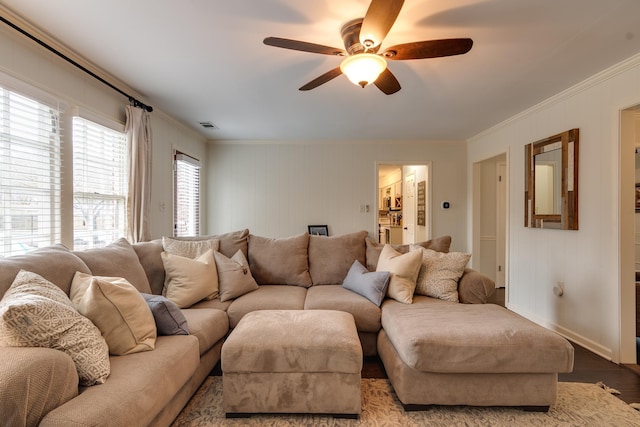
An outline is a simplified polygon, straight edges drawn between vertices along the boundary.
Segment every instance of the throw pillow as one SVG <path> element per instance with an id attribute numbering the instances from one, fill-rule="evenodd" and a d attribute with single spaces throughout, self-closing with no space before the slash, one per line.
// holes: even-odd
<path id="1" fill-rule="evenodd" d="M 262 285 L 294 285 L 308 287 L 312 285 L 308 263 L 308 253 L 309 233 L 305 233 L 292 237 L 276 239 L 250 235 L 248 246 L 248 259 L 251 270 L 256 282 Z"/>
<path id="2" fill-rule="evenodd" d="M 122 238 L 102 248 L 89 249 L 80 251 L 74 251 L 73 253 L 83 260 L 88 267 L 91 273 L 96 276 L 110 276 L 117 272 L 118 276 L 124 278 L 141 292 L 151 293 L 151 290 L 147 276 L 132 245 L 126 239 Z"/>
<path id="3" fill-rule="evenodd" d="M 381 252 L 377 265 L 376 271 L 390 271 L 390 281 L 387 290 L 387 296 L 399 302 L 407 304 L 411 304 L 421 263 L 421 252 L 417 251 L 411 251 L 405 254 L 398 252 L 389 245 L 385 245 Z"/>
<path id="4" fill-rule="evenodd" d="M 70 293 L 70 298 L 77 310 L 83 315 L 91 320 L 100 330 L 108 345 L 110 354 L 115 355 L 124 355 L 155 349 L 156 333 L 156 326 L 152 313 L 141 294 L 126 279 L 114 277 L 94 276 L 85 273 L 77 272 L 72 282 Z"/>
<path id="5" fill-rule="evenodd" d="M 189 335 L 188 323 L 185 317 L 177 305 L 168 299 L 160 295 L 147 294 L 143 293 L 142 295 L 150 309 L 155 320 L 158 335 Z"/>
<path id="6" fill-rule="evenodd" d="M 233 299 L 259 288 L 258 284 L 254 279 L 250 270 L 248 263 L 241 250 L 238 250 L 231 259 L 219 252 L 214 252 L 214 256 L 218 271 L 220 299 L 222 302 Z"/>
<path id="7" fill-rule="evenodd" d="M 366 240 L 366 266 L 371 271 L 375 271 L 380 254 L 385 244 L 378 243 L 368 238 Z M 442 236 L 430 240 L 417 243 L 415 245 L 441 252 L 449 252 L 451 241 L 451 236 Z M 392 245 L 390 246 L 401 253 L 409 253 L 409 245 Z"/>
<path id="8" fill-rule="evenodd" d="M 352 291 L 366 298 L 379 307 L 385 297 L 391 274 L 387 271 L 371 272 L 357 260 L 355 260 L 343 282 L 342 286 L 347 289 Z"/>
<path id="9" fill-rule="evenodd" d="M 444 253 L 434 251 L 417 246 L 411 245 L 411 250 L 422 251 L 421 266 L 416 285 L 416 293 L 448 301 L 458 302 L 458 281 L 463 274 L 465 267 L 472 254 L 458 252 Z"/>
<path id="10" fill-rule="evenodd" d="M 218 281 L 216 265 L 213 256 L 213 250 L 207 250 L 204 254 L 195 259 L 191 259 L 162 252 L 161 255 L 165 271 L 165 296 L 181 308 L 186 308 L 204 299 L 213 299 L 217 297 L 218 293 Z"/>
<path id="11" fill-rule="evenodd" d="M 352 266 L 354 260 L 357 260 L 364 265 L 365 261 L 365 239 L 367 235 L 366 231 L 359 232 L 336 236 L 323 236 L 311 235 L 309 239 L 308 255 L 309 261 L 309 272 L 314 285 L 320 285 L 341 284 Z"/>
<path id="12" fill-rule="evenodd" d="M 197 258 L 209 249 L 215 251 L 219 250 L 220 241 L 216 239 L 198 240 L 186 241 L 188 240 L 182 240 L 166 237 L 162 237 L 162 243 L 164 251 L 171 254 L 193 259 Z"/>
<path id="13" fill-rule="evenodd" d="M 92 322 L 77 311 L 65 293 L 58 287 L 37 274 L 21 270 L 18 274 L 0 302 L 0 347 L 45 347 L 59 350 L 69 355 L 75 364 L 79 378 L 80 385 L 87 386 L 104 383 L 111 372 L 107 345 L 99 330 Z"/>

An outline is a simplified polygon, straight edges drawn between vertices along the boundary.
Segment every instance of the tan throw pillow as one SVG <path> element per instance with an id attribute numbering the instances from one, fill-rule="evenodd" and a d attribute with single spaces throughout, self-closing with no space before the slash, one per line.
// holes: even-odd
<path id="1" fill-rule="evenodd" d="M 99 330 L 92 322 L 77 311 L 65 293 L 59 288 L 37 274 L 21 270 L 0 302 L 0 347 L 45 347 L 59 350 L 69 355 L 75 364 L 79 379 L 80 385 L 87 386 L 104 383 L 110 372 L 109 354 L 107 345 Z"/>
<path id="2" fill-rule="evenodd" d="M 113 277 L 95 276 L 77 272 L 72 282 L 70 294 L 71 300 L 78 311 L 93 322 L 101 332 L 107 343 L 111 355 L 125 355 L 154 349 L 157 331 L 153 315 L 142 295 L 126 279 Z"/>
<path id="3" fill-rule="evenodd" d="M 191 259 L 163 252 L 161 255 L 165 271 L 165 296 L 181 308 L 186 308 L 204 299 L 213 299 L 217 297 L 218 293 L 218 281 L 216 265 L 214 259 L 212 250 L 207 250 L 204 254 L 195 259 Z"/>
<path id="4" fill-rule="evenodd" d="M 171 254 L 193 259 L 194 259 L 205 253 L 208 249 L 215 251 L 219 250 L 220 241 L 216 239 L 198 240 L 189 241 L 176 239 L 168 237 L 162 237 L 162 243 L 164 251 Z"/>
<path id="5" fill-rule="evenodd" d="M 422 253 L 418 251 L 411 251 L 405 254 L 402 254 L 394 249 L 389 245 L 385 245 L 381 252 L 377 265 L 376 271 L 390 271 L 390 279 L 387 291 L 387 296 L 401 303 L 410 304 L 412 303 L 414 291 L 416 286 L 416 280 L 420 269 Z"/>
<path id="6" fill-rule="evenodd" d="M 308 287 L 312 285 L 308 263 L 308 251 L 309 233 L 304 233 L 293 237 L 276 239 L 250 235 L 248 246 L 248 260 L 254 278 L 259 285 L 294 285 Z"/>
<path id="7" fill-rule="evenodd" d="M 472 254 L 458 252 L 442 253 L 434 251 L 430 249 L 425 249 L 419 246 L 411 245 L 411 250 L 422 251 L 421 266 L 416 285 L 416 293 L 448 301 L 458 302 L 458 281 L 463 274 L 465 267 Z"/>
<path id="8" fill-rule="evenodd" d="M 385 244 L 378 243 L 368 238 L 366 240 L 366 267 L 371 271 L 375 272 L 379 256 Z M 430 240 L 417 243 L 415 245 L 441 252 L 449 252 L 451 241 L 451 236 L 442 236 Z M 392 245 L 390 246 L 401 253 L 409 253 L 409 245 Z"/>
<path id="9" fill-rule="evenodd" d="M 219 252 L 214 252 L 214 256 L 217 268 L 219 281 L 219 295 L 222 302 L 233 299 L 259 288 L 251 273 L 248 263 L 241 250 L 238 250 L 231 259 Z"/>

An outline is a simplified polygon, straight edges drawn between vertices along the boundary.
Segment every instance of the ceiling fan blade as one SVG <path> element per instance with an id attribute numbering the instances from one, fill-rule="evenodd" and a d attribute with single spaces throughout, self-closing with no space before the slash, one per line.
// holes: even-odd
<path id="1" fill-rule="evenodd" d="M 346 51 L 342 49 L 311 43 L 288 39 L 273 37 L 267 37 L 262 41 L 266 45 L 306 52 L 330 55 L 346 55 Z"/>
<path id="2" fill-rule="evenodd" d="M 442 57 L 463 54 L 469 52 L 473 45 L 473 40 L 469 38 L 460 38 L 458 39 L 447 39 L 426 41 L 414 42 L 392 46 L 386 49 L 382 54 L 386 59 L 395 60 L 401 60 L 418 59 Z"/>
<path id="3" fill-rule="evenodd" d="M 397 79 L 387 67 L 375 81 L 374 83 L 381 91 L 387 95 L 390 95 L 399 91 L 401 87 Z"/>
<path id="4" fill-rule="evenodd" d="M 380 45 L 393 25 L 403 5 L 404 0 L 372 0 L 362 23 L 359 38 L 362 45 L 366 48 L 372 48 Z"/>
<path id="5" fill-rule="evenodd" d="M 326 83 L 342 74 L 340 67 L 337 67 L 323 74 L 315 79 L 311 81 L 299 88 L 300 91 L 307 91 L 315 88 L 325 83 Z"/>

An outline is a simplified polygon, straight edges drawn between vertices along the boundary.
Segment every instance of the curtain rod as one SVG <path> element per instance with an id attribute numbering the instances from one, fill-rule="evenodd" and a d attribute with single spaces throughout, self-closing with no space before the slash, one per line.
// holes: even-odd
<path id="1" fill-rule="evenodd" d="M 86 73 L 116 91 L 128 98 L 129 101 L 132 106 L 141 108 L 149 112 L 153 111 L 152 107 L 143 103 L 112 84 L 88 69 L 48 44 L 29 33 L 8 20 L 2 16 L 0 16 L 0 20 L 17 31 L 48 50 Z"/>

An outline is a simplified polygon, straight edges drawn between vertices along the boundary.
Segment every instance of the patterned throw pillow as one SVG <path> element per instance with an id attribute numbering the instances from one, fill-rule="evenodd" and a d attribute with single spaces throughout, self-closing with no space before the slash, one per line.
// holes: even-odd
<path id="1" fill-rule="evenodd" d="M 459 301 L 457 289 L 458 285 L 458 281 L 464 272 L 464 269 L 472 254 L 456 252 L 443 253 L 424 248 L 417 246 L 411 245 L 411 250 L 418 250 L 422 251 L 422 262 L 416 285 L 415 293 L 448 301 L 457 302 Z"/>
<path id="2" fill-rule="evenodd" d="M 76 310 L 67 296 L 62 290 L 37 274 L 21 270 L 0 302 L 0 347 L 46 347 L 62 351 L 70 356 L 75 363 L 81 385 L 86 386 L 104 383 L 110 372 L 110 368 L 107 344 L 96 326 Z"/>
<path id="3" fill-rule="evenodd" d="M 162 237 L 162 243 L 164 251 L 171 254 L 193 259 L 194 259 L 200 256 L 210 249 L 213 251 L 219 250 L 220 241 L 217 239 L 195 240 L 183 240 L 166 237 Z"/>

